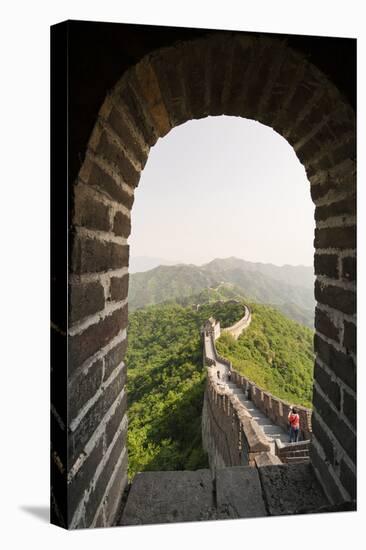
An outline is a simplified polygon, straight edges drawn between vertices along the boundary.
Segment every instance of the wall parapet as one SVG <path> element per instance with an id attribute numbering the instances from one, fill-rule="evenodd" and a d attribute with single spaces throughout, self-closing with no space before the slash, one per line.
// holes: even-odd
<path id="1" fill-rule="evenodd" d="M 264 434 L 235 394 L 217 384 L 214 374 L 207 368 L 207 384 L 206 388 L 203 418 L 203 446 L 209 455 L 210 467 L 237 466 L 247 464 L 255 466 L 255 457 L 259 454 L 270 452 L 270 446 Z"/>
<path id="2" fill-rule="evenodd" d="M 230 334 L 236 339 L 238 339 L 238 338 L 243 331 L 244 330 L 248 327 L 251 321 L 251 311 L 249 307 L 245 305 L 244 306 L 244 316 L 235 323 L 229 327 L 222 329 L 222 332 L 226 332 Z"/>
<path id="3" fill-rule="evenodd" d="M 285 429 L 288 429 L 288 417 L 291 407 L 290 403 L 275 396 L 269 392 L 258 386 L 252 381 L 232 368 L 232 381 L 246 393 L 256 406 L 260 410 L 277 425 Z M 312 429 L 312 410 L 305 407 L 296 405 L 300 419 L 300 430 L 302 439 L 306 440 L 311 439 Z"/>
<path id="4" fill-rule="evenodd" d="M 210 357 L 207 353 L 205 342 L 205 338 L 203 338 L 203 348 L 204 364 L 208 366 L 214 366 L 217 361 L 226 365 L 231 371 L 231 380 L 246 393 L 260 411 L 264 413 L 272 422 L 286 430 L 288 429 L 288 417 L 291 407 L 290 403 L 277 397 L 260 387 L 251 380 L 234 369 L 231 362 L 217 352 L 215 343 L 216 339 L 214 329 L 209 332 L 205 329 L 206 335 L 210 337 L 214 357 Z M 302 440 L 310 440 L 312 433 L 312 410 L 308 408 L 296 405 L 300 419 L 300 434 Z M 249 308 L 247 308 L 246 315 L 235 324 L 241 323 L 246 316 L 246 327 L 249 326 L 251 319 L 251 313 Z"/>

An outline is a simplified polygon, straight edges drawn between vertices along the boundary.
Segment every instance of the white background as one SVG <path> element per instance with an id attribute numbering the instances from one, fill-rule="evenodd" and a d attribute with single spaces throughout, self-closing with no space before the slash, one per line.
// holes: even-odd
<path id="1" fill-rule="evenodd" d="M 361 455 L 364 450 L 363 412 L 359 409 L 359 513 L 228 521 L 164 526 L 119 528 L 67 532 L 48 524 L 47 513 L 49 486 L 49 341 L 48 328 L 49 306 L 49 25 L 68 19 L 76 19 L 306 34 L 358 37 L 359 54 L 359 119 L 360 124 L 358 140 L 359 160 L 359 204 L 364 203 L 365 143 L 365 53 L 361 1 L 310 0 L 302 1 L 200 1 L 119 1 L 15 1 L 2 3 L 1 13 L 0 118 L 0 137 L 2 145 L 0 210 L 1 236 L 1 417 L 0 543 L 2 548 L 69 548 L 128 548 L 194 548 L 198 547 L 225 548 L 229 546 L 282 549 L 344 548 L 355 543 L 355 538 L 361 535 L 365 512 L 363 461 Z M 359 208 L 359 252 L 363 251 L 365 229 L 364 208 Z M 360 371 L 365 365 L 364 345 L 359 352 Z M 359 305 L 359 323 L 365 328 L 364 316 Z M 364 386 L 365 376 L 360 372 L 358 388 Z M 359 287 L 359 304 L 365 294 L 361 283 Z M 365 280 L 363 260 L 358 278 Z M 363 400 L 364 391 L 359 389 L 359 402 Z"/>

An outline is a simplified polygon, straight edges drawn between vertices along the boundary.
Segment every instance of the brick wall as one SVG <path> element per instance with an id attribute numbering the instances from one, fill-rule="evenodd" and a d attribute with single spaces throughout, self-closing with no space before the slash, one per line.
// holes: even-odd
<path id="1" fill-rule="evenodd" d="M 54 318 L 54 342 L 68 339 L 69 410 L 67 419 L 62 412 L 57 393 L 53 391 L 52 419 L 54 443 L 60 430 L 62 446 L 53 455 L 53 508 L 55 521 L 71 527 L 112 524 L 125 483 L 127 467 L 125 378 L 126 370 L 123 359 L 126 344 L 128 253 L 127 238 L 130 232 L 130 216 L 135 188 L 151 147 L 173 127 L 192 119 L 224 114 L 252 118 L 270 126 L 287 139 L 306 168 L 312 198 L 316 206 L 315 265 L 317 278 L 315 292 L 317 301 L 315 349 L 316 353 L 312 462 L 327 492 L 335 501 L 355 495 L 355 375 L 356 371 L 355 229 L 355 123 L 353 111 L 330 81 L 300 54 L 292 50 L 280 39 L 236 33 L 217 33 L 204 38 L 161 49 L 145 57 L 135 66 L 126 71 L 103 103 L 78 177 L 71 187 L 69 199 L 70 240 L 69 321 L 67 327 L 60 326 Z M 61 370 L 52 370 L 52 387 L 62 384 Z M 68 482 L 68 512 L 63 511 L 66 478 Z"/>
<path id="2" fill-rule="evenodd" d="M 256 456 L 270 451 L 270 447 L 266 438 L 235 395 L 228 393 L 216 383 L 215 374 L 208 368 L 207 379 L 202 417 L 202 435 L 203 447 L 208 454 L 210 467 L 213 470 L 218 467 L 246 465 L 244 464 L 254 465 Z"/>

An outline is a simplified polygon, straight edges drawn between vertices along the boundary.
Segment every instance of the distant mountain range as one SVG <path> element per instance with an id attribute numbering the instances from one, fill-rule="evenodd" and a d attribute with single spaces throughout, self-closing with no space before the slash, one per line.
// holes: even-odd
<path id="1" fill-rule="evenodd" d="M 160 265 L 148 271 L 131 274 L 129 288 L 129 306 L 132 311 L 147 305 L 161 303 L 169 301 L 176 301 L 183 304 L 194 303 L 202 303 L 219 299 L 232 298 L 244 298 L 252 301 L 274 305 L 287 316 L 313 329 L 315 304 L 314 297 L 314 277 L 312 267 L 287 265 L 279 267 L 272 264 L 255 263 L 232 257 L 224 259 L 216 259 L 201 266 L 190 264 L 181 264 L 168 266 Z"/>
<path id="2" fill-rule="evenodd" d="M 163 265 L 174 265 L 178 263 L 173 261 L 167 260 L 163 258 L 146 256 L 130 256 L 130 262 L 129 269 L 130 273 L 143 272 L 150 270 L 158 266 Z"/>

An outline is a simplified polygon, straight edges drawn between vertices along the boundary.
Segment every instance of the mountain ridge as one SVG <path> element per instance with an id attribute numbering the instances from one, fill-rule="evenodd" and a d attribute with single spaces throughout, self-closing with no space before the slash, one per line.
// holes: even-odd
<path id="1" fill-rule="evenodd" d="M 178 264 L 171 266 L 158 266 L 148 271 L 131 274 L 129 290 L 129 303 L 131 311 L 150 305 L 172 301 L 183 303 L 188 299 L 188 303 L 193 303 L 189 299 L 194 297 L 206 289 L 216 290 L 222 285 L 233 285 L 239 297 L 276 306 L 289 317 L 310 327 L 313 326 L 314 309 L 315 305 L 313 288 L 314 280 L 312 268 L 300 266 L 287 266 L 279 267 L 272 264 L 259 264 L 232 257 L 223 259 L 217 258 L 201 266 L 197 266 L 193 264 Z"/>

